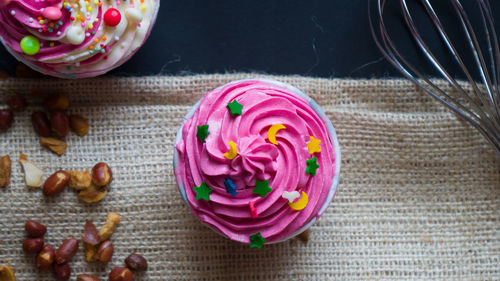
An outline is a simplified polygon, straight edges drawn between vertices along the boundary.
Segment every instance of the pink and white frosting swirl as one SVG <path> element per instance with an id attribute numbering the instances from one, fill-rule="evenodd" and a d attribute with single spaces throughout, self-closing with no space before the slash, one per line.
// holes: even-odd
<path id="1" fill-rule="evenodd" d="M 175 172 L 181 194 L 188 203 L 192 211 L 199 220 L 230 239 L 244 243 L 250 243 L 250 236 L 260 233 L 267 243 L 281 241 L 297 234 L 306 228 L 319 217 L 333 197 L 338 183 L 339 160 L 336 156 L 334 145 L 337 141 L 330 122 L 313 101 L 293 87 L 273 81 L 261 80 L 245 80 L 231 83 L 206 94 L 199 103 L 194 111 L 188 114 L 178 136 L 174 164 Z M 282 197 L 285 191 L 305 192 L 309 200 L 305 208 L 301 210 L 291 209 L 288 200 Z M 209 201 L 197 200 L 195 188 L 200 186 L 202 182 L 212 189 Z M 273 189 L 263 197 L 253 192 L 257 181 L 269 180 L 269 187 Z M 276 123 L 287 127 L 276 132 L 277 145 L 270 142 L 268 134 L 270 127 Z M 318 168 L 314 176 L 306 172 L 306 161 L 313 157 L 317 158 Z M 235 100 L 243 106 L 241 115 L 232 115 L 226 106 Z M 321 141 L 320 146 L 321 152 L 311 153 L 307 146 L 312 137 Z M 197 135 L 198 126 L 208 125 L 209 134 L 203 143 Z M 229 141 L 233 141 L 237 149 L 237 156 L 231 160 L 223 155 L 230 150 Z M 226 190 L 225 181 L 229 177 L 236 186 L 237 195 L 232 195 Z"/>
<path id="2" fill-rule="evenodd" d="M 34 69 L 45 74 L 65 78 L 76 78 L 93 77 L 104 73 L 120 65 L 130 58 L 143 44 L 147 38 L 155 22 L 159 7 L 160 0 L 13 0 L 0 0 L 0 39 L 11 54 Z M 41 48 L 36 54 L 29 55 L 23 52 L 20 46 L 21 40 L 27 36 L 33 36 L 39 41 Z M 107 25 L 104 16 L 109 9 L 116 9 L 119 13 L 119 24 Z"/>

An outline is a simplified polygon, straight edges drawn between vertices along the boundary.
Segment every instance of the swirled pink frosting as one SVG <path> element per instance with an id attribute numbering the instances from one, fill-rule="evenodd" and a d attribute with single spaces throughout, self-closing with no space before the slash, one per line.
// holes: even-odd
<path id="1" fill-rule="evenodd" d="M 249 244 L 249 236 L 259 233 L 269 242 L 281 241 L 293 235 L 319 215 L 331 189 L 335 171 L 335 153 L 326 123 L 311 106 L 306 99 L 288 88 L 269 81 L 257 80 L 247 80 L 228 84 L 209 93 L 201 100 L 193 115 L 186 120 L 182 127 L 182 135 L 176 146 L 178 152 L 177 167 L 175 171 L 179 186 L 194 214 L 199 220 L 230 239 Z M 306 161 L 312 158 L 307 145 L 311 135 L 320 140 L 321 152 L 314 154 L 320 167 L 314 177 L 306 172 Z M 306 207 L 299 212 L 289 207 L 288 200 L 282 197 L 283 191 L 295 191 L 308 194 L 309 201 Z M 263 198 L 252 192 L 256 185 L 256 180 L 268 180 L 272 191 Z M 203 182 L 213 190 L 209 201 L 197 200 L 194 188 L 199 186 Z M 287 127 L 276 134 L 277 146 L 268 140 L 268 129 L 274 124 L 281 124 Z M 232 116 L 226 106 L 234 100 L 243 105 L 242 114 L 238 116 Z M 209 124 L 209 134 L 204 143 L 197 137 L 197 126 Z M 239 154 L 231 161 L 222 155 L 230 149 L 228 141 L 234 141 Z M 234 196 L 227 192 L 224 183 L 226 178 L 233 180 L 238 194 Z M 258 217 L 252 217 L 249 202 L 253 202 Z"/>
<path id="2" fill-rule="evenodd" d="M 34 69 L 45 74 L 66 78 L 76 78 L 93 77 L 104 73 L 120 65 L 130 58 L 143 44 L 149 34 L 157 16 L 160 0 L 129 1 L 94 0 L 8 0 L 0 3 L 0 39 L 11 54 Z M 20 41 L 28 34 L 38 39 L 41 45 L 40 51 L 33 55 L 24 54 L 20 46 Z M 110 9 L 115 9 L 120 11 L 121 19 L 117 26 L 106 26 L 103 15 Z M 60 19 L 46 19 L 45 9 L 60 10 Z"/>

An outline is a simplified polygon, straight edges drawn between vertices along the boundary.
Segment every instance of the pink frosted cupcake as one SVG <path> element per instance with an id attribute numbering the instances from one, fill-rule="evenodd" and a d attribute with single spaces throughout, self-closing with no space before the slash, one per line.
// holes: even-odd
<path id="1" fill-rule="evenodd" d="M 159 8 L 160 0 L 135 0 L 122 1 L 100 0 L 70 0 L 66 1 L 54 0 L 0 0 L 0 39 L 8 51 L 20 61 L 41 73 L 63 78 L 81 78 L 99 76 L 123 64 L 142 46 L 149 35 L 156 19 Z"/>
<path id="2" fill-rule="evenodd" d="M 264 80 L 244 80 L 230 83 L 205 95 L 187 115 L 177 135 L 174 162 L 175 173 L 180 193 L 198 220 L 229 239 L 260 248 L 263 244 L 283 241 L 305 231 L 321 215 L 334 197 L 339 180 L 340 152 L 334 129 L 330 121 L 315 102 L 296 88 L 279 82 Z"/>

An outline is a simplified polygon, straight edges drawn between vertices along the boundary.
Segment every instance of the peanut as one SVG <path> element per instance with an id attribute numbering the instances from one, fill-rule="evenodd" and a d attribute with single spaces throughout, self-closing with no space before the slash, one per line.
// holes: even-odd
<path id="1" fill-rule="evenodd" d="M 100 238 L 97 230 L 95 226 L 92 221 L 87 221 L 84 227 L 84 234 L 82 235 L 82 239 L 84 242 L 94 246 L 98 245 L 100 242 Z"/>
<path id="2" fill-rule="evenodd" d="M 77 239 L 73 238 L 68 238 L 70 239 L 65 240 L 62 245 L 58 248 L 55 255 L 55 259 L 57 264 L 62 264 L 68 262 L 76 253 L 77 252 L 79 243 Z"/>
<path id="3" fill-rule="evenodd" d="M 40 136 L 40 141 L 41 145 L 48 147 L 48 148 L 59 156 L 63 155 L 65 152 L 68 146 L 66 142 L 60 140 L 55 138 L 41 137 Z"/>
<path id="4" fill-rule="evenodd" d="M 70 129 L 69 124 L 69 119 L 65 112 L 61 110 L 54 110 L 56 111 L 52 111 L 50 120 L 51 122 L 51 129 L 57 134 L 62 137 L 64 137 L 68 135 Z"/>
<path id="5" fill-rule="evenodd" d="M 90 262 L 94 261 L 94 256 L 97 250 L 95 246 L 92 245 L 84 242 L 85 254 L 87 263 L 88 262 Z"/>
<path id="6" fill-rule="evenodd" d="M 25 224 L 25 229 L 29 234 L 31 237 L 35 238 L 39 238 L 44 236 L 47 230 L 46 226 L 43 225 L 33 220 L 27 220 Z"/>
<path id="7" fill-rule="evenodd" d="M 53 271 L 55 278 L 59 281 L 66 281 L 70 279 L 71 273 L 71 269 L 67 263 L 59 264 L 55 263 L 53 267 Z"/>
<path id="8" fill-rule="evenodd" d="M 12 269 L 8 266 L 4 265 L 0 265 L 0 281 L 16 281 L 15 275 Z"/>
<path id="9" fill-rule="evenodd" d="M 41 251 L 44 245 L 44 240 L 41 238 L 27 238 L 29 239 L 25 239 L 22 245 L 23 252 L 27 254 L 36 254 Z"/>
<path id="10" fill-rule="evenodd" d="M 10 95 L 7 101 L 8 106 L 14 110 L 23 110 L 26 106 L 26 99 L 21 95 L 17 93 L 14 93 Z"/>
<path id="11" fill-rule="evenodd" d="M 9 109 L 4 109 L 0 110 L 0 130 L 4 130 L 8 129 L 11 125 L 13 121 L 14 116 L 12 111 Z"/>
<path id="12" fill-rule="evenodd" d="M 75 281 L 101 281 L 101 279 L 97 277 L 91 275 L 85 274 L 81 274 L 77 276 L 77 280 Z"/>
<path id="13" fill-rule="evenodd" d="M 76 190 L 83 190 L 89 188 L 91 184 L 92 179 L 91 178 L 90 172 L 88 170 L 83 172 L 70 170 L 69 173 L 71 177 L 69 184 L 70 187 Z"/>
<path id="14" fill-rule="evenodd" d="M 78 197 L 83 201 L 87 203 L 96 203 L 104 199 L 107 194 L 107 190 L 105 186 L 100 188 L 96 186 L 92 183 L 89 188 L 86 189 L 79 192 Z"/>
<path id="15" fill-rule="evenodd" d="M 104 264 L 108 264 L 112 257 L 114 252 L 114 247 L 111 241 L 110 240 L 106 240 L 98 247 L 97 251 L 94 256 L 94 259 Z"/>
<path id="16" fill-rule="evenodd" d="M 101 242 L 109 239 L 119 225 L 121 219 L 119 214 L 113 213 L 108 213 L 107 215 L 107 219 L 105 223 L 99 232 L 100 240 Z"/>
<path id="17" fill-rule="evenodd" d="M 51 134 L 50 122 L 47 116 L 44 112 L 38 111 L 36 111 L 32 113 L 31 119 L 33 127 L 36 133 L 40 136 L 45 137 L 49 137 Z"/>
<path id="18" fill-rule="evenodd" d="M 112 270 L 109 275 L 109 281 L 132 281 L 135 277 L 135 276 L 128 268 L 124 267 L 117 267 Z"/>
<path id="19" fill-rule="evenodd" d="M 43 183 L 42 179 L 43 175 L 42 171 L 35 164 L 31 162 L 26 159 L 26 155 L 22 154 L 21 153 L 19 161 L 23 168 L 25 176 L 25 180 L 26 184 L 27 185 L 31 187 L 41 187 Z"/>
<path id="20" fill-rule="evenodd" d="M 86 119 L 78 115 L 72 115 L 68 118 L 70 118 L 70 126 L 71 128 L 77 135 L 81 137 L 87 134 L 89 130 L 89 125 Z"/>
<path id="21" fill-rule="evenodd" d="M 138 254 L 132 253 L 134 254 L 129 255 L 125 260 L 125 262 L 128 268 L 135 271 L 143 271 L 147 270 L 148 266 L 147 261 L 144 257 Z"/>
<path id="22" fill-rule="evenodd" d="M 70 179 L 70 174 L 64 171 L 60 170 L 50 176 L 45 182 L 43 188 L 43 194 L 46 196 L 55 196 L 62 192 L 68 183 Z"/>
<path id="23" fill-rule="evenodd" d="M 9 185 L 10 184 L 11 170 L 11 160 L 10 158 L 7 154 L 6 156 L 0 157 L 0 187 L 4 187 Z"/>
<path id="24" fill-rule="evenodd" d="M 65 110 L 69 108 L 69 101 L 67 97 L 65 95 L 61 94 L 54 94 L 49 96 L 45 99 L 43 104 L 45 108 L 49 111 L 58 110 Z"/>
<path id="25" fill-rule="evenodd" d="M 37 256 L 36 260 L 36 264 L 37 268 L 44 271 L 49 270 L 52 266 L 55 260 L 55 250 L 53 246 L 49 245 L 47 245 L 41 250 Z"/>
<path id="26" fill-rule="evenodd" d="M 111 168 L 107 164 L 103 162 L 98 162 L 92 169 L 92 179 L 94 184 L 100 187 L 100 186 L 104 186 L 110 184 L 112 180 L 112 173 Z"/>

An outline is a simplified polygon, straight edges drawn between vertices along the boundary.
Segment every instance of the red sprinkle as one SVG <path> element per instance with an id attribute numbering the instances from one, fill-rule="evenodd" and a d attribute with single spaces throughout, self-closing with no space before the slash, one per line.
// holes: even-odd
<path id="1" fill-rule="evenodd" d="M 109 8 L 105 13 L 103 19 L 106 25 L 113 27 L 118 25 L 120 23 L 121 19 L 121 14 L 118 10 L 114 8 Z"/>
<path id="2" fill-rule="evenodd" d="M 249 205 L 252 218 L 258 218 L 258 214 L 256 209 L 255 206 L 256 201 L 255 203 L 255 201 L 251 201 L 250 203 L 249 201 Z"/>

